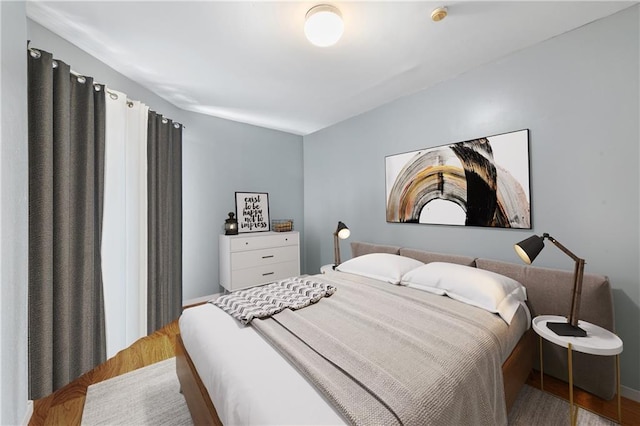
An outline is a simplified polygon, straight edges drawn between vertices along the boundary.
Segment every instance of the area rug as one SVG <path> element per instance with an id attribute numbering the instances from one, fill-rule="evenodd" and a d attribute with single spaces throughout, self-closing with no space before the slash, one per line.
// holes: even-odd
<path id="1" fill-rule="evenodd" d="M 183 394 L 179 393 L 179 384 L 175 370 L 175 357 L 90 386 L 87 391 L 82 421 L 82 425 L 193 425 Z M 519 394 L 509 415 L 509 426 L 569 425 L 569 407 L 567 402 L 550 394 L 525 385 Z M 582 426 L 608 426 L 616 424 L 580 408 L 577 423 Z"/>
<path id="2" fill-rule="evenodd" d="M 89 386 L 87 390 L 81 425 L 93 425 L 193 425 L 183 394 L 179 393 L 180 387 L 177 377 L 174 357 L 99 383 Z"/>
<path id="3" fill-rule="evenodd" d="M 570 425 L 569 405 L 568 402 L 552 395 L 524 384 L 509 414 L 509 426 L 533 426 L 542 425 L 546 426 L 561 425 Z M 580 407 L 578 411 L 577 425 L 584 426 L 611 426 L 617 424 Z"/>

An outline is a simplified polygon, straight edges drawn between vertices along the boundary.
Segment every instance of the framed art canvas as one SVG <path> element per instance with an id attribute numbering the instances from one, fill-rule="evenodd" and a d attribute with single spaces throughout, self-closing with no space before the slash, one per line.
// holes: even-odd
<path id="1" fill-rule="evenodd" d="M 529 130 L 518 131 L 491 136 L 385 157 L 386 189 L 386 221 L 396 223 L 418 223 L 508 228 L 531 229 L 530 183 L 529 168 Z"/>
<path id="2" fill-rule="evenodd" d="M 263 232 L 270 231 L 269 208 L 268 193 L 242 192 L 235 192 L 236 204 L 236 215 L 238 222 L 238 233 L 259 232 Z"/>

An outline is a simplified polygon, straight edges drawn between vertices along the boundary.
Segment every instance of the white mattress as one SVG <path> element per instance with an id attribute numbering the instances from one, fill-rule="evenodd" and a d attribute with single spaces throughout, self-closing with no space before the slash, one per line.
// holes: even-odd
<path id="1" fill-rule="evenodd" d="M 184 310 L 179 322 L 181 337 L 202 381 L 207 389 L 221 421 L 225 426 L 238 425 L 337 425 L 346 424 L 340 415 L 309 382 L 251 327 L 243 327 L 229 315 L 212 304 L 208 303 Z"/>
<path id="2" fill-rule="evenodd" d="M 202 381 L 207 389 L 220 419 L 224 425 L 332 425 L 347 424 L 342 417 L 315 387 L 308 382 L 297 370 L 251 327 L 243 327 L 232 317 L 212 304 L 207 303 L 184 310 L 179 322 L 181 337 Z M 519 308 L 516 315 L 518 319 L 509 329 L 508 343 L 504 346 L 503 361 L 513 349 L 530 322 L 524 310 Z"/>

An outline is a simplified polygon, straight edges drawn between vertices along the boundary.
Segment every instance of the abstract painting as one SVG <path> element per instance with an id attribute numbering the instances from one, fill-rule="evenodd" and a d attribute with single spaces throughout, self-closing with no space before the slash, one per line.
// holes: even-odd
<path id="1" fill-rule="evenodd" d="M 531 229 L 529 158 L 529 130 L 518 131 L 491 136 L 385 157 L 386 187 L 386 222 L 418 223 L 508 228 Z"/>

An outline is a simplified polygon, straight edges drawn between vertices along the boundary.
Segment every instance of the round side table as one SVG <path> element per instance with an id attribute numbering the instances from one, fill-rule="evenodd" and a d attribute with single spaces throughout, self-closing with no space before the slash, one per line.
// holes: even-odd
<path id="1" fill-rule="evenodd" d="M 543 390 L 543 361 L 542 338 L 559 346 L 567 348 L 570 404 L 570 416 L 571 424 L 575 425 L 577 421 L 577 407 L 573 402 L 573 379 L 572 352 L 576 351 L 588 354 L 604 356 L 616 356 L 616 385 L 618 412 L 618 422 L 621 423 L 620 367 L 619 355 L 623 349 L 623 342 L 617 335 L 603 328 L 585 321 L 579 321 L 577 325 L 586 331 L 587 335 L 583 337 L 564 336 L 558 335 L 546 326 L 549 322 L 567 322 L 566 316 L 542 315 L 534 318 L 532 322 L 533 329 L 539 336 L 541 386 Z"/>

